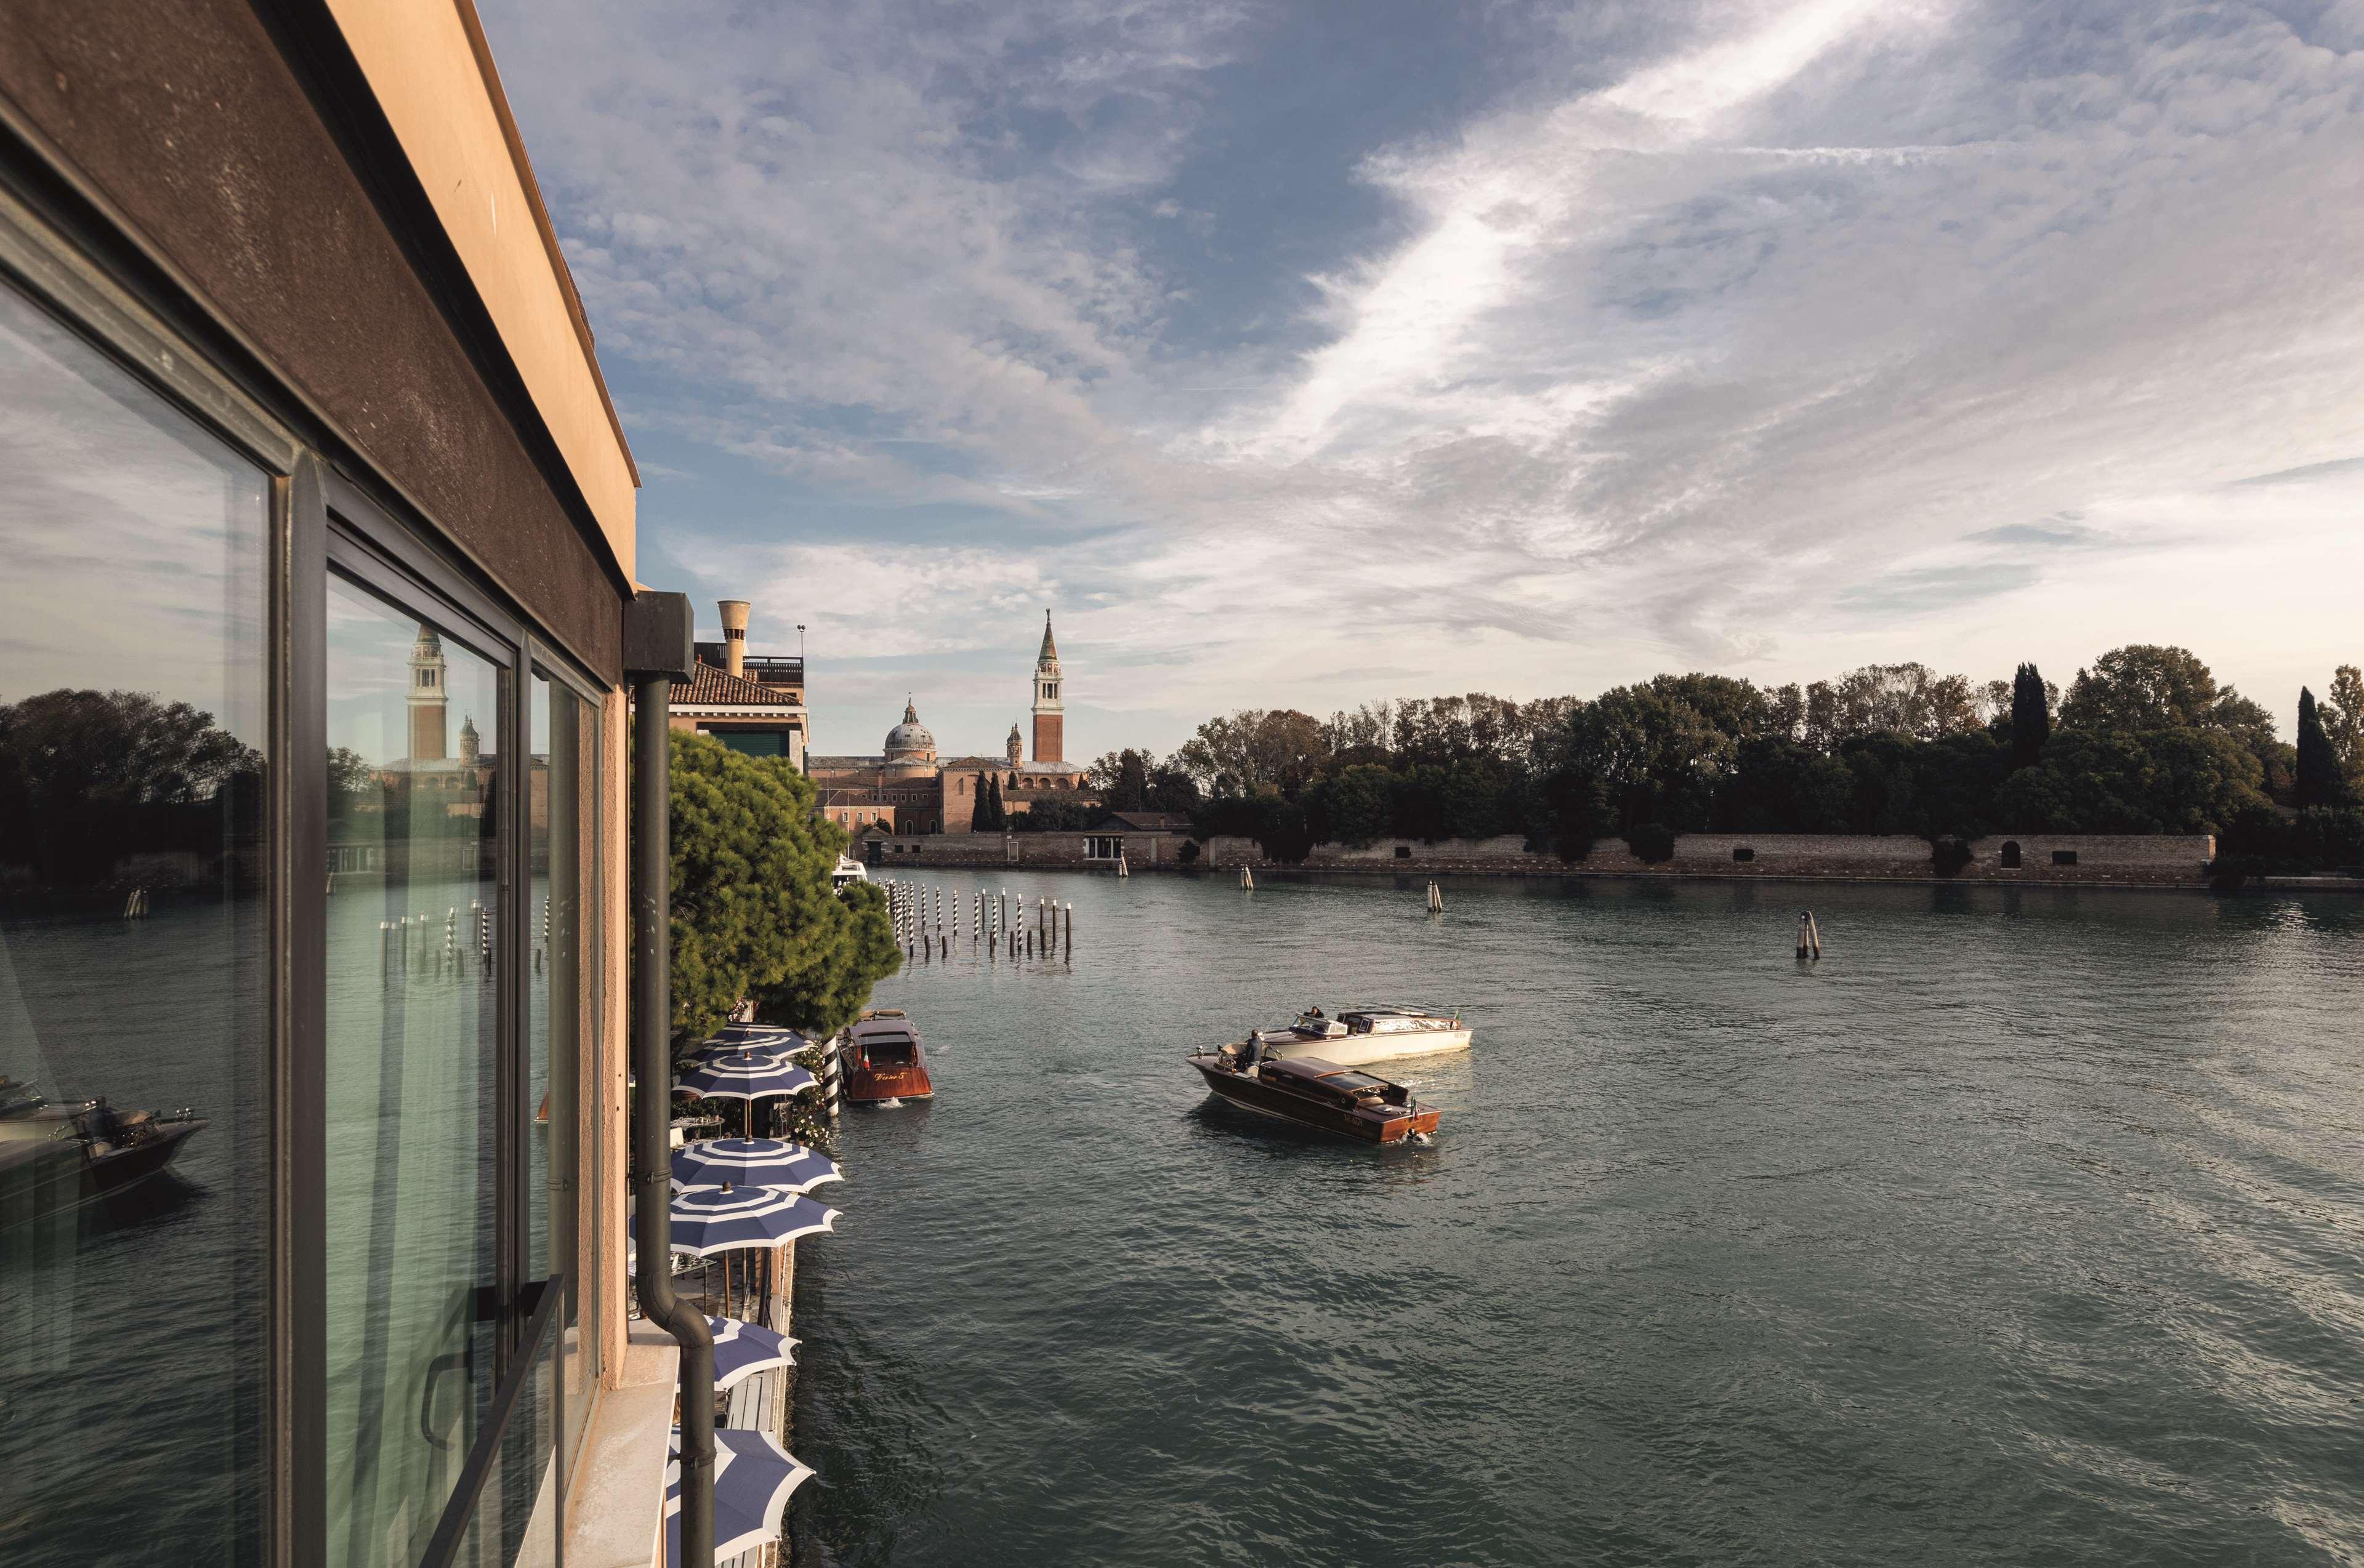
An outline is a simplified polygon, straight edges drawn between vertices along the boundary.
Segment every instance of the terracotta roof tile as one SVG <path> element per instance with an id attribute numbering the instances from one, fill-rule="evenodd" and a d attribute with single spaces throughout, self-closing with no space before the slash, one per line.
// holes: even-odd
<path id="1" fill-rule="evenodd" d="M 670 704 L 678 706 L 801 706 L 794 696 L 700 661 L 696 664 L 690 681 L 675 681 L 671 687 Z"/>

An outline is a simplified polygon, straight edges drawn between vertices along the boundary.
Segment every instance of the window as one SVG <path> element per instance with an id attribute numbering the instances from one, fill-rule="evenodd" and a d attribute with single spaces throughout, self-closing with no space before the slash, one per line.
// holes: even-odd
<path id="1" fill-rule="evenodd" d="M 1756 852 L 1752 847 L 1739 846 L 1732 850 L 1732 860 L 1735 862 L 1745 863 L 1754 862 Z"/>
<path id="2" fill-rule="evenodd" d="M 778 757 L 786 754 L 785 737 L 778 731 L 727 729 L 708 732 L 729 749 L 745 754 L 763 757 Z"/>
<path id="3" fill-rule="evenodd" d="M 1394 850 L 1394 857 L 1399 859 L 1411 859 L 1412 851 L 1409 845 L 1398 844 Z"/>
<path id="4" fill-rule="evenodd" d="M 2078 851 L 2069 850 L 2057 850 L 2051 852 L 2051 863 L 2057 867 L 2075 867 L 2079 862 Z"/>
<path id="5" fill-rule="evenodd" d="M 264 1558 L 271 1258 L 268 1053 L 272 1034 L 271 858 L 263 839 L 269 750 L 271 477 L 3 284 L 0 291 L 0 530 L 15 544 L 0 581 L 0 619 L 8 641 L 0 704 L 0 1098 L 47 1097 L 55 1137 L 17 1155 L 0 1201 L 0 1429 L 12 1454 L 48 1454 L 54 1468 L 12 1478 L 4 1555 L 13 1568 L 154 1558 L 249 1563 Z M 152 1168 L 138 1186 L 84 1206 L 84 1195 Z M 398 662 L 390 674 L 398 705 L 409 673 Z M 62 1108 L 89 1097 L 106 1104 L 84 1115 Z"/>
<path id="6" fill-rule="evenodd" d="M 1123 856 L 1123 841 L 1121 836 L 1088 836 L 1085 843 L 1085 858 L 1088 861 L 1116 861 Z"/>
<path id="7" fill-rule="evenodd" d="M 583 1106 L 597 1104 L 596 1049 L 600 1014 L 598 806 L 602 797 L 598 706 L 565 681 L 537 668 L 529 686 L 529 942 L 527 1095 L 534 1119 L 526 1144 L 531 1173 L 526 1189 L 530 1207 L 528 1280 L 563 1273 L 570 1284 L 557 1342 L 567 1429 L 562 1436 L 561 1462 L 570 1460 L 592 1403 L 599 1341 L 597 1292 L 580 1284 L 598 1277 L 597 1196 L 604 1178 L 581 1137 Z"/>
<path id="8" fill-rule="evenodd" d="M 2003 869 L 2020 869 L 2022 865 L 2022 846 L 2016 841 L 2006 841 L 2001 848 L 1999 864 Z"/>
<path id="9" fill-rule="evenodd" d="M 340 578 L 329 583 L 327 706 L 330 753 L 352 762 L 330 785 L 329 817 L 345 823 L 344 840 L 381 847 L 383 873 L 333 888 L 327 904 L 326 1172 L 328 1563 L 355 1567 L 416 1560 L 440 1519 L 495 1385 L 497 1320 L 486 1295 L 498 1290 L 500 1003 L 505 970 L 497 780 L 508 756 L 466 762 L 453 755 L 448 739 L 463 717 L 503 734 L 503 669 L 442 626 Z M 433 700 L 402 696 L 404 665 L 431 663 L 440 678 Z"/>

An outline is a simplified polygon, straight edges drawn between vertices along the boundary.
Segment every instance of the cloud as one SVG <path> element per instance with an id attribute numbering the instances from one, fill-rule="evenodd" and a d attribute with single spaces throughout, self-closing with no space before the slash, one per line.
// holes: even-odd
<path id="1" fill-rule="evenodd" d="M 2364 39 L 2334 16 L 2086 9 L 2069 26 L 2040 5 L 1713 1 L 1567 14 L 1514 6 L 1366 17 L 1351 51 L 1285 12 L 1094 0 L 948 11 L 877 1 L 797 12 L 595 3 L 557 22 L 502 0 L 485 17 L 644 464 L 643 528 L 710 593 L 749 592 L 762 626 L 816 620 L 998 735 L 1043 597 L 1060 604 L 1070 689 L 1108 720 L 1284 703 L 1320 710 L 1380 695 L 1374 670 L 1422 671 L 1422 687 L 1578 693 L 1680 665 L 1786 678 L 1907 656 L 2001 674 L 2020 658 L 2089 662 L 2106 627 L 2197 646 L 2247 689 L 2278 690 L 2325 651 L 2294 646 L 2290 602 L 2354 573 L 2364 541 L 2313 531 L 2325 570 L 2277 581 L 2241 495 L 2321 493 L 2287 517 L 2347 500 L 2364 306 L 2345 264 L 2364 239 Z M 890 697 L 849 668 L 843 688 L 865 729 Z M 1180 739 L 1072 724 L 1087 747 Z M 2187 578 L 2214 589 L 2204 611 L 2179 596 Z"/>

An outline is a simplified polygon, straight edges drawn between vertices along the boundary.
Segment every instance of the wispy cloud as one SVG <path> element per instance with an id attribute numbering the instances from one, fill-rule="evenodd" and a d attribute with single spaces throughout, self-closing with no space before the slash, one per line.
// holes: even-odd
<path id="1" fill-rule="evenodd" d="M 2364 542 L 2334 520 L 2364 495 L 2353 425 L 2364 310 L 2347 262 L 2364 237 L 2354 148 L 2364 136 L 2364 32 L 2337 12 L 2055 10 L 2033 4 L 1715 0 L 1571 12 L 1507 4 L 1359 17 L 1352 49 L 1311 14 L 1102 0 L 949 10 L 879 1 L 786 12 L 596 0 L 560 17 L 501 0 L 485 9 L 647 474 L 643 528 L 706 593 L 749 592 L 760 639 L 821 624 L 847 663 L 815 693 L 855 733 L 891 720 L 906 680 L 933 698 L 947 743 L 989 747 L 1020 696 L 1041 602 L 1059 604 L 1081 746 L 1176 741 L 1181 716 L 1243 703 L 1351 704 L 1394 669 L 1422 688 L 1574 692 L 1693 662 L 1789 679 L 1869 658 L 1917 657 L 1995 674 L 2024 657 L 2071 669 L 2118 635 L 2192 642 L 2247 689 L 2280 694 L 2340 651 L 2293 628 L 2332 624 Z M 2322 570 L 2271 565 L 2303 539 Z"/>

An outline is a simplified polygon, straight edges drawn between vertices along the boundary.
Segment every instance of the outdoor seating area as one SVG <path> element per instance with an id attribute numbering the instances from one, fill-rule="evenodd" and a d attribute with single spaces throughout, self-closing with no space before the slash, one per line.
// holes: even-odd
<path id="1" fill-rule="evenodd" d="M 796 1241 L 833 1229 L 841 1213 L 808 1194 L 845 1177 L 837 1162 L 820 1150 L 768 1132 L 784 1129 L 789 1103 L 819 1086 L 814 1074 L 789 1058 L 810 1043 L 796 1030 L 735 1022 L 686 1051 L 676 1062 L 673 1093 L 695 1103 L 695 1112 L 672 1118 L 669 1223 L 675 1289 L 697 1300 L 714 1337 L 716 1404 L 715 1535 L 717 1562 L 734 1568 L 778 1568 L 786 1509 L 797 1487 L 812 1474 L 784 1445 L 797 1341 L 789 1333 Z M 668 1568 L 680 1562 L 680 1477 L 677 1455 L 666 1473 L 665 1549 Z"/>

